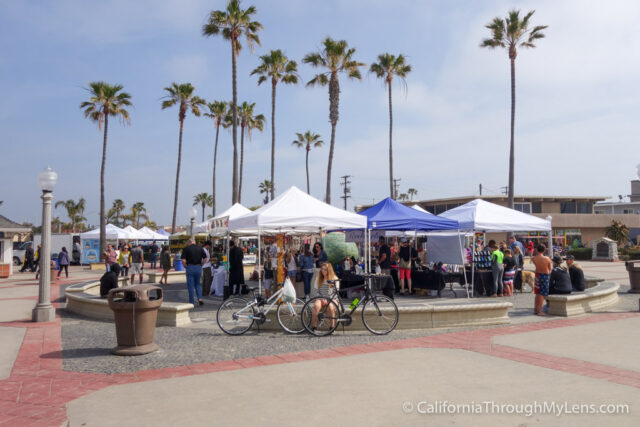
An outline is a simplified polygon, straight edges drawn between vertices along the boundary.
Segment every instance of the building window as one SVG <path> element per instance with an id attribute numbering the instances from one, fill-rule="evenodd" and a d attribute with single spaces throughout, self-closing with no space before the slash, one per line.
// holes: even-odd
<path id="1" fill-rule="evenodd" d="M 531 205 L 531 213 L 542 213 L 542 203 L 540 202 L 532 202 Z"/>
<path id="2" fill-rule="evenodd" d="M 622 213 L 625 214 L 634 214 L 634 213 L 633 209 L 624 208 Z"/>
<path id="3" fill-rule="evenodd" d="M 577 213 L 584 214 L 591 214 L 592 212 L 592 204 L 589 202 L 579 202 L 578 204 Z"/>
<path id="4" fill-rule="evenodd" d="M 529 214 L 532 212 L 532 207 L 530 202 L 526 202 L 522 203 L 514 203 L 514 209 L 521 212 Z"/>
<path id="5" fill-rule="evenodd" d="M 438 215 L 446 211 L 447 209 L 447 205 L 443 204 L 441 204 L 435 206 L 435 214 Z"/>
<path id="6" fill-rule="evenodd" d="M 559 213 L 566 214 L 573 214 L 577 213 L 576 210 L 576 203 L 574 202 L 561 202 L 560 206 L 561 208 L 561 212 Z"/>

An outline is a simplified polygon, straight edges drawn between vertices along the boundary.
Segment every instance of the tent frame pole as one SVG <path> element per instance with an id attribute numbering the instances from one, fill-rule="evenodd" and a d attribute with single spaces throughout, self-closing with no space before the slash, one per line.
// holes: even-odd
<path id="1" fill-rule="evenodd" d="M 466 273 L 464 267 L 464 262 L 466 258 L 461 240 L 461 237 L 460 230 L 458 230 L 458 238 L 460 250 L 463 262 L 463 263 L 462 267 L 466 290 L 467 295 L 467 299 L 469 299 L 470 298 L 469 293 L 469 289 L 466 277 Z"/>
<path id="2" fill-rule="evenodd" d="M 261 237 L 260 228 L 258 228 L 258 273 L 259 291 L 259 295 L 262 295 L 262 272 L 261 251 Z"/>

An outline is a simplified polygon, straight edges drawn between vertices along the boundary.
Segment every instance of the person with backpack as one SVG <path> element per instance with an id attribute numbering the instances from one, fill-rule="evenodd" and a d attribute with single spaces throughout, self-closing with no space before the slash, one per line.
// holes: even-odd
<path id="1" fill-rule="evenodd" d="M 68 268 L 70 263 L 70 259 L 66 247 L 62 247 L 61 251 L 58 255 L 58 264 L 59 268 L 57 276 L 59 278 L 64 268 L 67 279 L 69 276 Z"/>

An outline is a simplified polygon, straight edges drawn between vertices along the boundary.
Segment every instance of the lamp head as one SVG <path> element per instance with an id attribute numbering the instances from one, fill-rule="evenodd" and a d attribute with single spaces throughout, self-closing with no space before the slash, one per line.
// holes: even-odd
<path id="1" fill-rule="evenodd" d="M 40 187 L 43 192 L 52 192 L 57 182 L 58 174 L 49 167 L 41 171 L 38 175 L 38 183 Z"/>

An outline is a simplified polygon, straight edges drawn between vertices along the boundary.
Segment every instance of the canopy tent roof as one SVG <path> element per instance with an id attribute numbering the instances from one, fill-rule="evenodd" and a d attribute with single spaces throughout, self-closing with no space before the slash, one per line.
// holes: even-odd
<path id="1" fill-rule="evenodd" d="M 408 207 L 390 198 L 386 198 L 377 204 L 359 213 L 367 217 L 367 228 L 372 229 L 395 230 L 401 231 L 412 230 L 420 230 L 424 231 L 435 230 L 457 230 L 459 226 L 457 221 L 443 218 Z"/>
<path id="2" fill-rule="evenodd" d="M 136 229 L 133 226 L 129 225 L 122 229 L 128 233 L 129 233 L 131 239 L 140 240 L 145 240 L 148 238 L 146 234 Z"/>
<path id="3" fill-rule="evenodd" d="M 156 233 L 164 236 L 167 237 L 171 234 L 165 230 L 161 228 L 157 230 L 156 229 Z"/>
<path id="4" fill-rule="evenodd" d="M 242 216 L 251 212 L 250 210 L 239 203 L 236 203 L 214 218 L 211 218 L 204 222 L 194 225 L 194 233 L 210 232 L 213 221 L 216 219 L 227 217 L 230 219 L 233 219 Z"/>
<path id="5" fill-rule="evenodd" d="M 127 239 L 136 239 L 129 232 L 116 226 L 112 224 L 107 224 L 105 228 L 105 235 L 106 239 L 114 240 Z M 96 227 L 96 229 L 82 233 L 80 235 L 81 239 L 100 239 L 100 229 Z"/>
<path id="6" fill-rule="evenodd" d="M 432 213 L 423 208 L 417 204 L 415 204 L 411 206 L 410 207 L 418 211 L 425 213 L 431 214 Z"/>
<path id="7" fill-rule="evenodd" d="M 551 230 L 551 222 L 546 220 L 480 199 L 475 200 L 447 211 L 439 215 L 440 217 L 455 220 L 459 222 L 461 230 L 492 232 L 542 231 L 547 231 Z"/>
<path id="8" fill-rule="evenodd" d="M 168 240 L 168 235 L 163 235 L 165 234 L 158 233 L 149 228 L 145 226 L 139 230 L 137 230 L 147 236 L 145 240 L 161 240 L 165 241 Z"/>
<path id="9" fill-rule="evenodd" d="M 339 229 L 366 228 L 366 218 L 361 215 L 349 212 L 325 203 L 292 186 L 269 203 L 254 211 L 229 221 L 229 228 L 232 233 L 257 233 L 258 229 L 262 233 L 312 233 L 324 229 Z"/>

